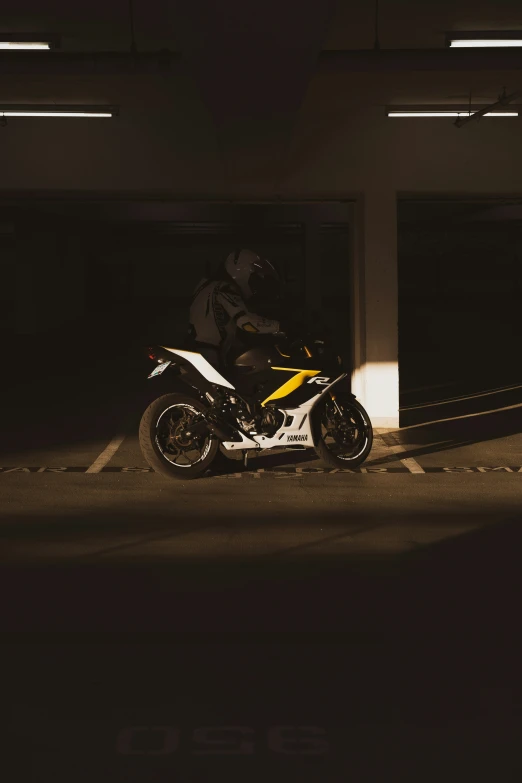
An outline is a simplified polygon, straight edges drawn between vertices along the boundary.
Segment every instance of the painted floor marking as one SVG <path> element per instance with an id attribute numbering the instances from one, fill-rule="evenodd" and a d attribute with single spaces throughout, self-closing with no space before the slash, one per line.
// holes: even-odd
<path id="1" fill-rule="evenodd" d="M 251 477 L 258 479 L 264 477 L 291 477 L 296 478 L 310 475 L 351 474 L 408 474 L 412 472 L 412 467 L 362 467 L 351 469 L 334 469 L 326 468 L 289 466 L 281 469 L 259 469 L 255 471 L 234 472 L 219 474 L 209 474 L 202 477 L 218 479 Z M 506 473 L 522 475 L 522 466 L 496 466 L 428 466 L 422 469 L 422 473 L 450 473 L 454 474 L 471 473 L 479 474 L 494 473 Z M 89 473 L 89 466 L 39 466 L 20 466 L 6 467 L 0 466 L 0 474 L 23 473 L 27 474 L 44 473 Z M 151 467 L 130 466 L 106 466 L 100 468 L 95 472 L 112 473 L 142 473 L 155 474 Z"/>
<path id="2" fill-rule="evenodd" d="M 407 468 L 410 473 L 421 474 L 425 473 L 425 471 L 417 461 L 412 457 L 400 458 L 400 454 L 406 451 L 393 432 L 388 432 L 384 434 L 377 429 L 376 434 L 384 444 L 389 452 L 398 456 L 400 462 Z"/>
<path id="3" fill-rule="evenodd" d="M 108 445 L 100 454 L 92 464 L 87 468 L 86 473 L 98 473 L 102 471 L 105 466 L 109 463 L 123 442 L 126 436 L 125 434 L 118 434 L 112 439 Z"/>
<path id="4" fill-rule="evenodd" d="M 425 473 L 425 471 L 420 465 L 414 458 L 406 458 L 400 460 L 403 465 L 405 465 L 411 473 Z"/>

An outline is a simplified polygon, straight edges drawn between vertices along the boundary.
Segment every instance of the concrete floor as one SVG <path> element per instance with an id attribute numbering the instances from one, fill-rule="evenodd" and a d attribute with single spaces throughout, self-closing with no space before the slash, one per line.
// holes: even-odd
<path id="1" fill-rule="evenodd" d="M 292 453 L 253 459 L 247 472 L 231 461 L 226 471 L 192 482 L 173 482 L 146 470 L 135 433 L 148 393 L 106 359 L 99 364 L 94 385 L 91 371 L 57 382 L 14 387 L 0 411 L 3 438 L 0 447 L 0 616 L 2 620 L 2 690 L 9 741 L 22 780 L 137 781 L 283 781 L 398 780 L 518 780 L 522 700 L 519 634 L 522 534 L 522 429 L 517 397 L 479 397 L 462 414 L 463 401 L 443 401 L 428 411 L 431 423 L 378 433 L 364 473 L 328 473 L 313 455 Z M 197 727 L 244 727 L 226 739 L 232 752 L 203 754 Z M 178 746 L 160 754 L 154 750 L 166 729 L 141 737 L 129 756 L 125 736 L 135 726 L 175 727 Z M 281 746 L 279 726 L 315 726 L 315 756 L 305 741 Z M 120 432 L 126 436 L 102 473 L 84 472 Z M 237 736 L 250 738 L 254 738 L 243 754 Z"/>
<path id="2" fill-rule="evenodd" d="M 267 574 L 295 566 L 334 563 L 341 569 L 349 562 L 351 571 L 379 562 L 386 571 L 402 572 L 403 563 L 414 563 L 420 554 L 484 528 L 491 530 L 520 513 L 522 493 L 522 409 L 519 386 L 474 394 L 468 389 L 441 389 L 427 403 L 425 391 L 409 399 L 409 412 L 427 419 L 396 431 L 376 430 L 372 452 L 358 473 L 331 472 L 310 452 L 288 452 L 252 458 L 246 472 L 236 460 L 229 460 L 216 472 L 194 482 L 170 481 L 150 471 L 139 449 L 137 434 L 140 417 L 149 400 L 162 393 L 161 386 L 145 379 L 150 364 L 138 357 L 126 364 L 115 363 L 108 351 L 105 355 L 44 365 L 31 385 L 29 375 L 12 376 L 0 412 L 0 469 L 2 534 L 2 562 L 16 570 L 58 564 L 69 569 L 115 568 L 129 564 L 167 568 L 171 564 L 193 584 L 206 571 Z M 112 443 L 114 452 L 99 474 L 86 472 Z M 249 611 L 247 623 L 271 622 L 271 613 L 262 617 Z M 333 631 L 341 628 L 333 616 L 327 621 Z M 73 618 L 80 629 L 88 615 Z M 217 617 L 209 613 L 210 622 L 218 626 Z M 124 622 L 138 623 L 136 614 Z M 309 613 L 302 629 L 313 621 Z M 92 610 L 91 621 L 96 623 L 97 611 Z M 326 622 L 326 615 L 319 613 L 316 619 Z M 145 616 L 139 622 L 154 623 Z"/>
<path id="3" fill-rule="evenodd" d="M 87 439 L 73 444 L 55 430 L 55 443 L 3 454 L 1 518 L 4 595 L 4 628 L 18 629 L 209 631 L 259 630 L 344 631 L 349 626 L 371 632 L 391 628 L 424 606 L 419 622 L 461 624 L 458 597 L 462 589 L 459 556 L 475 591 L 485 590 L 478 562 L 489 551 L 518 536 L 522 493 L 522 435 L 513 433 L 474 444 L 459 431 L 454 438 L 440 431 L 430 444 L 424 429 L 376 433 L 375 445 L 362 473 L 329 472 L 312 454 L 292 452 L 256 458 L 246 472 L 232 460 L 221 473 L 193 481 L 173 481 L 146 470 L 135 432 L 139 410 L 126 415 L 130 431 L 101 473 L 85 473 L 111 440 L 86 432 Z M 497 623 L 502 615 L 475 606 L 465 615 L 470 623 Z M 487 565 L 504 581 L 511 573 L 504 568 L 512 554 L 511 544 L 497 562 Z M 346 604 L 346 593 L 359 595 L 363 585 L 364 600 Z M 158 609 L 167 594 L 172 612 Z M 16 602 L 12 602 L 13 583 L 18 585 Z"/>

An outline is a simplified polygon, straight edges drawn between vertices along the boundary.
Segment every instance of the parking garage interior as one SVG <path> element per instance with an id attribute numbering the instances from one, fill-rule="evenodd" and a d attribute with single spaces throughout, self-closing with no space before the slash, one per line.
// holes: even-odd
<path id="1" fill-rule="evenodd" d="M 0 16 L 0 348 L 3 366 L 0 394 L 0 640 L 4 664 L 0 677 L 9 746 L 20 780 L 124 783 L 237 781 L 439 780 L 513 780 L 519 772 L 522 690 L 519 635 L 522 460 L 520 326 L 522 251 L 522 33 L 518 1 L 378 0 L 223 2 L 17 0 L 5 3 Z M 345 362 L 351 391 L 368 412 L 374 432 L 370 454 L 355 470 L 329 468 L 312 449 L 249 454 L 246 462 L 221 452 L 211 469 L 197 481 L 168 479 L 151 469 L 137 435 L 147 405 L 170 390 L 168 377 L 150 379 L 149 344 L 184 341 L 194 286 L 237 247 L 249 247 L 274 262 L 285 282 L 288 308 L 301 317 L 322 316 Z"/>

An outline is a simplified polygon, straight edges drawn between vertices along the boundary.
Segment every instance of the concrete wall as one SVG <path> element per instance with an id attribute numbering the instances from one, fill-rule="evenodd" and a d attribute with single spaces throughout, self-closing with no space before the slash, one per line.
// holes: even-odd
<path id="1" fill-rule="evenodd" d="M 76 320 L 84 311 L 85 301 L 84 276 L 84 260 L 82 244 L 78 235 L 70 235 L 64 230 L 35 230 L 28 226 L 17 228 L 16 245 L 15 251 L 16 257 L 14 284 L 15 295 L 14 310 L 14 323 L 16 333 L 22 335 L 35 334 L 52 329 Z"/>
<path id="2" fill-rule="evenodd" d="M 522 186 L 521 120 L 487 118 L 457 130 L 450 120 L 402 120 L 385 118 L 384 107 L 390 99 L 429 95 L 435 79 L 440 95 L 466 94 L 465 86 L 478 80 L 477 74 L 458 74 L 458 84 L 451 74 L 395 74 L 393 79 L 385 74 L 358 74 L 354 77 L 319 74 L 313 81 L 290 136 L 286 136 L 260 171 L 223 160 L 215 127 L 190 77 L 181 70 L 176 76 L 159 80 L 153 76 L 135 78 L 131 85 L 122 77 L 56 80 L 44 86 L 32 77 L 0 77 L 2 100 L 70 100 L 119 103 L 122 116 L 111 120 L 48 120 L 10 119 L 1 136 L 2 191 L 55 190 L 86 192 L 162 193 L 196 198 L 289 196 L 301 198 L 333 197 L 382 189 L 405 192 L 474 193 L 519 193 Z M 255 130 L 244 120 L 241 150 L 229 151 L 232 159 L 256 158 L 259 144 L 259 120 Z M 494 97 L 504 84 L 518 85 L 519 74 L 497 72 L 480 91 Z"/>
<path id="3" fill-rule="evenodd" d="M 15 249 L 10 236 L 0 236 L 0 241 L 4 245 L 0 251 L 0 332 L 4 334 L 11 333 L 14 329 L 13 319 L 16 296 L 15 284 L 16 276 L 16 262 Z"/>
<path id="4" fill-rule="evenodd" d="M 393 120 L 385 117 L 384 106 L 391 101 L 406 103 L 413 96 L 420 103 L 436 89 L 438 96 L 465 95 L 471 83 L 493 100 L 503 85 L 518 86 L 518 73 L 414 73 L 338 75 L 318 74 L 312 81 L 290 136 L 286 117 L 279 135 L 274 131 L 278 118 L 270 117 L 270 155 L 262 155 L 263 166 L 256 166 L 262 130 L 259 122 L 242 121 L 242 144 L 224 159 L 222 147 L 207 110 L 189 74 L 181 68 L 172 76 L 159 78 L 151 76 L 72 79 L 64 76 L 52 83 L 31 77 L 0 78 L 3 99 L 34 101 L 73 99 L 78 102 L 112 103 L 121 105 L 121 116 L 113 120 L 12 120 L 1 131 L 0 161 L 2 194 L 73 192 L 92 195 L 151 194 L 173 198 L 287 199 L 355 198 L 362 204 L 354 267 L 360 269 L 354 287 L 358 297 L 355 337 L 359 342 L 360 365 L 354 381 L 377 424 L 398 424 L 396 197 L 400 194 L 481 195 L 522 194 L 522 120 L 486 119 L 457 130 L 450 120 Z M 20 261 L 21 286 L 30 278 L 38 291 L 38 272 L 29 249 Z"/>

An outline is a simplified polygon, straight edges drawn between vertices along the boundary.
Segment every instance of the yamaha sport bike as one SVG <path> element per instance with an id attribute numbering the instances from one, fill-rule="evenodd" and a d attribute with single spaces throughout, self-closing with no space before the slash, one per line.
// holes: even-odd
<path id="1" fill-rule="evenodd" d="M 139 432 L 140 447 L 147 462 L 156 471 L 177 479 L 195 479 L 209 470 L 220 451 L 229 456 L 238 451 L 243 453 L 245 464 L 249 453 L 294 449 L 313 449 L 324 463 L 335 468 L 353 468 L 361 465 L 370 453 L 373 436 L 371 420 L 363 407 L 350 392 L 347 375 L 338 356 L 330 355 L 324 341 L 287 341 L 246 349 L 220 373 L 201 353 L 170 347 L 149 348 L 149 358 L 157 362 L 149 377 L 154 380 L 165 373 L 172 373 L 168 386 L 173 392 L 159 396 L 148 407 L 142 417 Z"/>

